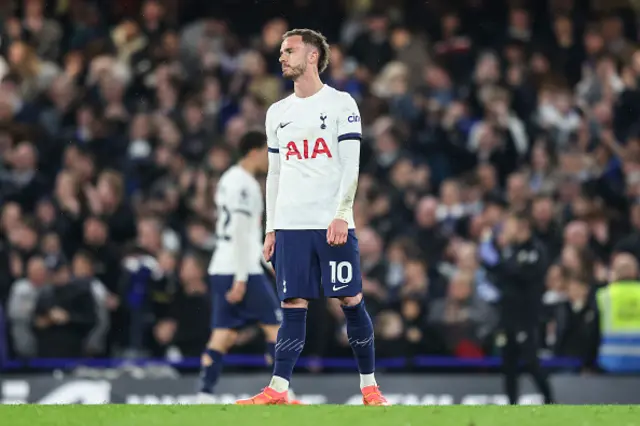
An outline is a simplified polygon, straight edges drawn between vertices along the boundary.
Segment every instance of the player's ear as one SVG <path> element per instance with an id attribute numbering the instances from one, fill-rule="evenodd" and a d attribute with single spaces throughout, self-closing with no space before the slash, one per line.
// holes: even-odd
<path id="1" fill-rule="evenodd" d="M 310 61 L 317 64 L 319 59 L 319 53 L 317 49 L 315 48 L 311 48 L 309 51 L 308 58 Z"/>

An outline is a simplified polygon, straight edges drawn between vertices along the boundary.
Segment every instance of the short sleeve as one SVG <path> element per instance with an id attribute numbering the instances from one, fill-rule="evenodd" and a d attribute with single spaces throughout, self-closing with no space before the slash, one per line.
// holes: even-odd
<path id="1" fill-rule="evenodd" d="M 268 150 L 269 153 L 279 153 L 279 145 L 276 134 L 276 129 L 277 123 L 275 123 L 275 113 L 276 103 L 267 110 L 265 121 L 265 130 L 267 138 Z"/>
<path id="2" fill-rule="evenodd" d="M 362 128 L 360 112 L 356 102 L 351 95 L 345 94 L 342 99 L 341 102 L 340 114 L 338 118 L 338 143 L 347 140 L 355 140 L 360 141 L 362 138 Z"/>

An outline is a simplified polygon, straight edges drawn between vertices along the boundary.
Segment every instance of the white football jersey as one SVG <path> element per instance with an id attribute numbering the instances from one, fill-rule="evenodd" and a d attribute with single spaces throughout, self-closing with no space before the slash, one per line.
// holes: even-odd
<path id="1" fill-rule="evenodd" d="M 294 94 L 272 105 L 267 112 L 266 129 L 270 153 L 279 153 L 279 176 L 274 216 L 271 224 L 273 229 L 327 229 L 333 219 L 340 204 L 340 189 L 343 165 L 340 160 L 339 146 L 341 142 L 358 144 L 357 150 L 362 137 L 361 121 L 358 107 L 354 99 L 349 94 L 325 85 L 322 89 L 310 97 L 300 98 Z M 350 229 L 355 227 L 353 216 L 351 211 L 346 218 Z M 355 167 L 360 166 L 356 159 Z"/>
<path id="2" fill-rule="evenodd" d="M 261 265 L 263 232 L 262 231 L 263 200 L 261 187 L 256 178 L 239 165 L 235 165 L 222 175 L 216 188 L 215 201 L 217 211 L 216 232 L 216 248 L 209 265 L 208 273 L 219 275 L 233 275 L 237 272 L 236 261 L 241 260 L 237 258 L 233 237 L 230 232 L 232 228 L 234 219 L 238 215 L 247 215 L 250 219 L 250 227 L 243 231 L 249 234 L 251 244 L 246 255 L 249 260 L 248 274 L 262 274 L 263 270 Z"/>

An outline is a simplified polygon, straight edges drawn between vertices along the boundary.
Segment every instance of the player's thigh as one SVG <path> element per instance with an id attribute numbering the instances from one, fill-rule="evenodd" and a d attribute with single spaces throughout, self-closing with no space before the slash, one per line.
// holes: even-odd
<path id="1" fill-rule="evenodd" d="M 256 322 L 260 324 L 276 326 L 280 324 L 282 317 L 279 300 L 271 283 L 264 274 L 257 274 L 248 276 L 245 296 L 241 306 L 242 313 L 246 318 L 250 318 L 252 322 Z"/>
<path id="2" fill-rule="evenodd" d="M 360 256 L 358 242 L 354 230 L 349 230 L 347 241 L 345 245 L 332 247 L 326 241 L 326 236 L 323 231 L 319 231 L 316 235 L 315 243 L 318 255 L 318 259 L 320 266 L 323 290 L 326 297 L 338 297 L 338 298 L 355 296 L 362 292 L 362 280 L 360 264 Z"/>
<path id="3" fill-rule="evenodd" d="M 246 323 L 246 319 L 243 319 L 238 305 L 229 303 L 226 299 L 226 294 L 233 285 L 234 279 L 233 275 L 210 275 L 210 284 L 212 299 L 213 313 L 211 323 L 212 330 L 219 329 L 237 329 L 241 327 Z"/>
<path id="4" fill-rule="evenodd" d="M 310 299 L 315 299 L 320 297 L 319 284 L 319 277 L 314 274 L 313 262 L 316 256 L 314 246 L 314 231 L 298 230 L 277 230 L 276 234 L 275 253 L 275 266 L 278 298 L 282 301 L 295 298 Z"/>

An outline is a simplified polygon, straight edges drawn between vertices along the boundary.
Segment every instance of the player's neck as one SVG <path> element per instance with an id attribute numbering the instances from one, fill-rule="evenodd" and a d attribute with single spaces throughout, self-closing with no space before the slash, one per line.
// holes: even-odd
<path id="1" fill-rule="evenodd" d="M 238 165 L 251 175 L 254 176 L 256 175 L 256 171 L 254 166 L 251 163 L 251 162 L 246 159 L 245 159 L 238 161 Z"/>
<path id="2" fill-rule="evenodd" d="M 307 98 L 313 96 L 323 88 L 324 84 L 321 80 L 318 74 L 314 73 L 309 73 L 311 74 L 301 76 L 295 80 L 294 85 L 294 92 L 296 97 L 301 98 Z"/>

